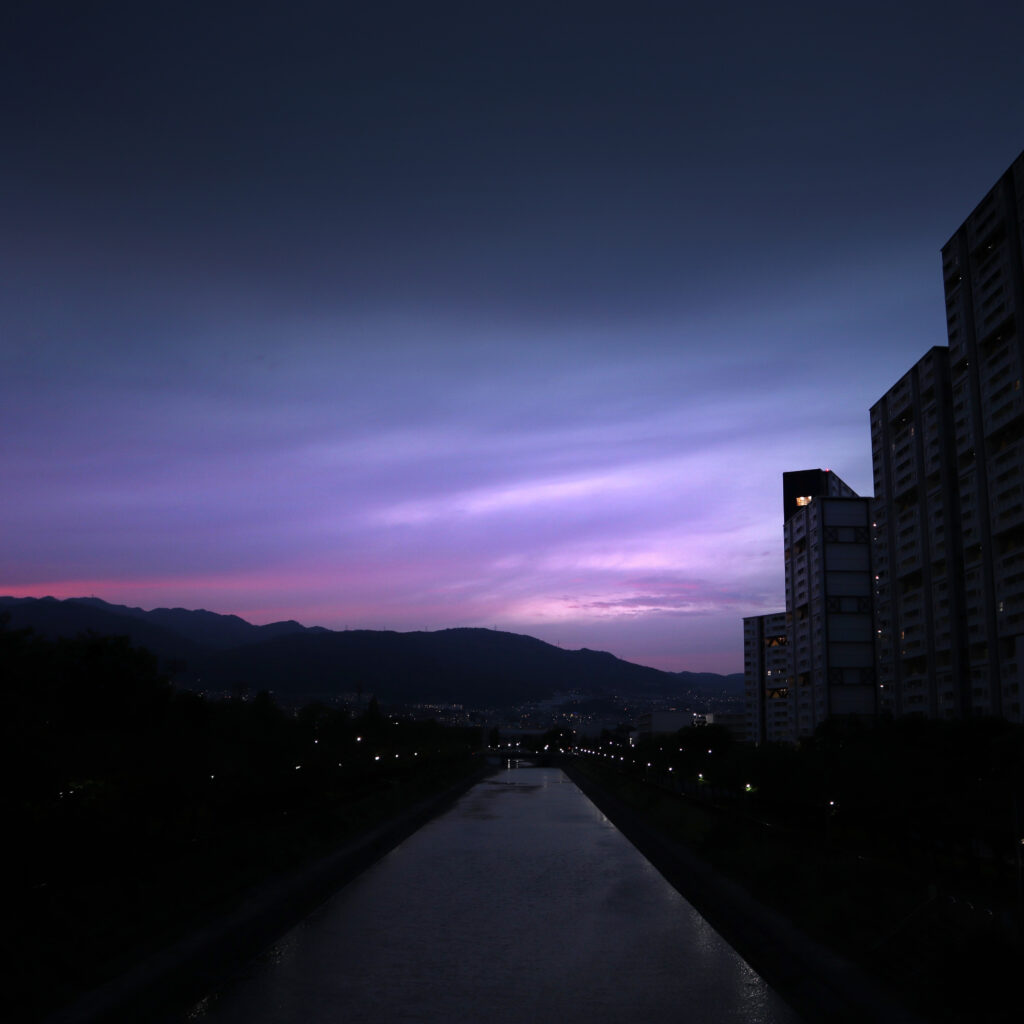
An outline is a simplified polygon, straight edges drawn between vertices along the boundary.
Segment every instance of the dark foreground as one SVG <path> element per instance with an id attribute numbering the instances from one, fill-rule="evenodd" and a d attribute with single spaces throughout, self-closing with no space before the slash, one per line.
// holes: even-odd
<path id="1" fill-rule="evenodd" d="M 925 1021 L 1006 1024 L 1019 1020 L 1017 978 L 1023 949 L 1013 914 L 994 915 L 983 906 L 932 894 L 920 901 L 916 888 L 928 889 L 906 863 L 866 857 L 825 835 L 772 825 L 730 805 L 715 806 L 581 757 L 566 769 L 570 776 L 752 965 L 811 1021 Z"/>
<path id="2" fill-rule="evenodd" d="M 629 802 L 600 782 L 599 777 L 569 763 L 562 769 L 706 919 L 806 1020 L 853 1024 L 870 1021 L 880 1024 L 909 1024 L 919 1019 L 857 966 L 808 937 L 783 916 L 755 899 L 742 886 L 722 875 L 679 842 L 672 839 L 653 822 L 636 803 Z"/>
<path id="3" fill-rule="evenodd" d="M 285 875 L 255 886 L 233 910 L 142 961 L 133 968 L 45 1019 L 47 1024 L 130 1024 L 174 1018 L 176 1007 L 185 1008 L 312 911 L 319 904 L 451 804 L 487 771 L 479 768 L 445 788 L 407 808 L 329 854 Z"/>
<path id="4" fill-rule="evenodd" d="M 697 855 L 666 826 L 662 801 L 676 796 L 623 787 L 620 781 L 570 759 L 562 769 L 654 866 L 806 1021 L 850 1022 L 875 1021 L 885 1024 L 923 1020 L 1013 1020 L 1012 1012 L 992 992 L 979 1002 L 977 1013 L 967 1016 L 955 1005 L 940 1007 L 925 998 L 915 1000 L 913 987 L 898 993 L 874 972 L 801 931 L 781 911 L 771 909 Z M 165 1018 L 168 1008 L 183 1007 L 205 993 L 408 836 L 454 803 L 488 769 L 482 768 L 403 810 L 365 833 L 304 867 L 253 887 L 235 909 L 143 961 L 133 969 L 48 1018 L 48 1024 L 83 1024 L 88 1021 L 135 1022 Z"/>

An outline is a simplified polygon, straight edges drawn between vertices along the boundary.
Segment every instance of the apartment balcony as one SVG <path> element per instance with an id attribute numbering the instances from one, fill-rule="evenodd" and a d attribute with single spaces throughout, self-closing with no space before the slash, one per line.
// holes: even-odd
<path id="1" fill-rule="evenodd" d="M 896 533 L 896 548 L 897 554 L 904 545 L 913 543 L 921 544 L 921 524 L 918 520 L 918 510 L 914 508 L 903 513 L 898 519 Z"/>
<path id="2" fill-rule="evenodd" d="M 974 433 L 972 425 L 966 411 L 959 414 L 954 414 L 954 425 L 955 444 L 957 456 L 961 457 L 974 448 Z"/>
<path id="3" fill-rule="evenodd" d="M 979 240 L 971 242 L 971 253 L 972 261 L 970 272 L 974 304 L 976 308 L 982 305 L 986 299 L 991 299 L 996 291 L 1001 289 L 1007 266 L 1007 256 L 1005 240 L 1005 233 L 1001 228 L 998 217 L 994 216 L 986 221 L 987 227 L 983 229 L 979 227 Z"/>
<path id="4" fill-rule="evenodd" d="M 968 246 L 975 260 L 983 258 L 985 253 L 974 252 L 988 239 L 997 223 L 998 203 L 999 195 L 994 189 L 979 203 L 966 222 Z"/>
<path id="5" fill-rule="evenodd" d="M 936 360 L 929 355 L 921 360 L 919 366 L 919 387 L 921 394 L 927 395 L 929 391 L 935 388 L 937 382 L 936 367 Z"/>
<path id="6" fill-rule="evenodd" d="M 954 334 L 950 333 L 949 342 L 950 363 L 954 364 L 958 362 L 966 356 L 966 342 L 962 332 L 958 331 Z"/>
<path id="7" fill-rule="evenodd" d="M 1006 613 L 1001 615 L 997 615 L 996 624 L 996 629 L 997 635 L 1001 638 L 1009 638 L 1019 636 L 1024 633 L 1024 610 L 1019 610 L 1014 613 Z"/>
<path id="8" fill-rule="evenodd" d="M 981 622 L 971 622 L 967 624 L 967 635 L 969 644 L 984 642 L 986 637 L 985 625 Z"/>
<path id="9" fill-rule="evenodd" d="M 928 651 L 928 645 L 924 636 L 920 636 L 902 641 L 900 649 L 900 656 L 904 658 L 917 658 L 925 656 Z"/>
<path id="10" fill-rule="evenodd" d="M 1024 477 L 1017 466 L 1008 469 L 994 478 L 989 474 L 989 511 L 993 526 L 997 531 L 1004 530 L 1011 524 L 1007 521 L 1001 526 L 996 525 L 997 520 L 1013 519 L 1019 512 L 1024 501 Z"/>
<path id="11" fill-rule="evenodd" d="M 937 379 L 933 371 L 934 362 L 929 360 L 926 367 L 922 372 L 920 380 L 920 387 L 923 397 L 920 408 L 920 420 L 926 433 L 934 431 L 940 418 L 940 411 L 945 401 L 944 390 L 937 386 Z"/>
<path id="12" fill-rule="evenodd" d="M 892 439 L 893 449 L 893 462 L 898 466 L 908 459 L 912 457 L 914 449 L 914 435 L 909 428 L 904 428 L 894 435 Z"/>
<path id="13" fill-rule="evenodd" d="M 920 569 L 922 565 L 922 559 L 921 544 L 919 539 L 913 538 L 898 545 L 895 562 L 895 575 L 901 577 Z"/>
<path id="14" fill-rule="evenodd" d="M 925 448 L 923 471 L 926 477 L 937 473 L 941 473 L 943 465 L 943 447 L 941 442 L 929 443 Z"/>
<path id="15" fill-rule="evenodd" d="M 987 461 L 990 486 L 1000 477 L 1009 472 L 1021 473 L 1021 468 L 1024 464 L 1024 440 L 1016 440 L 1007 444 L 995 452 L 990 453 Z"/>
<path id="16" fill-rule="evenodd" d="M 983 386 L 1007 378 L 1019 365 L 1013 348 L 1004 340 L 994 340 L 995 347 L 990 348 L 987 355 L 983 358 L 979 369 L 980 379 Z"/>
<path id="17" fill-rule="evenodd" d="M 991 518 L 991 526 L 993 533 L 1001 533 L 1024 525 L 1024 500 L 1018 497 L 1013 503 L 1002 504 L 998 512 L 994 512 Z"/>
<path id="18" fill-rule="evenodd" d="M 916 462 L 912 460 L 906 460 L 897 467 L 893 482 L 892 497 L 897 499 L 902 495 L 913 489 L 918 484 L 918 472 Z"/>
<path id="19" fill-rule="evenodd" d="M 981 303 L 976 316 L 977 331 L 979 338 L 999 329 L 1005 323 L 1012 308 L 1012 299 L 1008 294 L 999 296 L 993 296 L 991 300 Z"/>
<path id="20" fill-rule="evenodd" d="M 904 675 L 902 682 L 902 690 L 905 697 L 909 695 L 922 694 L 927 690 L 927 677 L 922 673 L 911 673 Z"/>
<path id="21" fill-rule="evenodd" d="M 943 278 L 947 288 L 954 286 L 962 277 L 960 265 L 959 251 L 954 241 L 949 243 L 942 251 Z"/>
<path id="22" fill-rule="evenodd" d="M 899 415 L 908 409 L 912 400 L 912 381 L 911 376 L 907 374 L 891 388 L 887 395 L 889 416 L 891 421 L 898 421 Z"/>
<path id="23" fill-rule="evenodd" d="M 928 639 L 923 622 L 911 625 L 907 625 L 900 631 L 899 644 L 899 653 L 902 658 L 914 658 L 922 655 L 926 652 Z"/>
<path id="24" fill-rule="evenodd" d="M 1006 589 L 1012 592 L 1018 589 L 1024 590 L 1024 548 L 1009 551 L 995 559 L 993 564 L 994 582 L 997 591 Z"/>
<path id="25" fill-rule="evenodd" d="M 903 700 L 903 709 L 905 713 L 922 715 L 926 713 L 927 709 L 927 697 L 923 694 L 915 694 L 911 695 L 904 695 Z"/>
<path id="26" fill-rule="evenodd" d="M 981 717 L 987 716 L 992 713 L 991 696 L 988 692 L 987 687 L 983 688 L 977 688 L 982 692 L 972 692 L 970 700 L 971 710 L 974 715 Z"/>
<path id="27" fill-rule="evenodd" d="M 997 399 L 992 400 L 984 405 L 982 420 L 984 434 L 988 436 L 1019 418 L 1024 412 L 1024 394 L 1019 390 L 1009 390 Z"/>
<path id="28" fill-rule="evenodd" d="M 972 293 L 976 307 L 980 307 L 998 297 L 1006 290 L 1009 267 L 1007 248 L 1005 242 L 1005 232 L 1000 228 L 999 219 L 995 217 L 990 224 L 990 229 L 985 237 L 980 240 L 976 251 L 972 253 L 973 259 L 971 270 Z"/>
<path id="29" fill-rule="evenodd" d="M 1002 626 L 1016 623 L 1019 624 L 1024 613 L 1024 590 L 1018 589 L 1011 591 L 1004 590 L 996 585 L 995 606 L 997 622 L 1000 628 L 1000 633 L 1006 633 Z M 1020 631 L 1019 628 L 1009 629 L 1010 634 L 1015 634 Z"/>

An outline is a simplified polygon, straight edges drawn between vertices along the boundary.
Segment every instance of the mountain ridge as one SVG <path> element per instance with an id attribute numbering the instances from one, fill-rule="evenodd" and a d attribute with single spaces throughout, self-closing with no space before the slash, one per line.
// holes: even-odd
<path id="1" fill-rule="evenodd" d="M 416 702 L 439 701 L 479 706 L 501 706 L 546 699 L 556 692 L 576 691 L 593 695 L 662 698 L 689 696 L 698 699 L 738 696 L 742 691 L 742 674 L 673 673 L 625 661 L 610 653 L 588 649 L 567 650 L 526 635 L 476 627 L 459 627 L 430 631 L 331 630 L 290 620 L 257 626 L 235 615 L 180 608 L 144 609 L 112 604 L 95 597 L 65 599 L 0 597 L 0 614 L 8 613 L 10 628 L 30 628 L 47 637 L 72 636 L 88 631 L 101 635 L 126 635 L 133 644 L 151 649 L 180 687 L 224 692 L 257 692 L 264 689 L 288 700 L 331 699 L 347 692 L 375 693 L 385 701 Z"/>

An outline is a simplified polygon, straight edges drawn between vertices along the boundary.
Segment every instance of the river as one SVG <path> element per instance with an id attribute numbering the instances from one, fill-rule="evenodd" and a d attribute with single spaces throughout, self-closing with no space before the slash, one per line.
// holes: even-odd
<path id="1" fill-rule="evenodd" d="M 186 1019 L 201 1024 L 452 1024 L 511 1024 L 515 1022 L 582 1024 L 684 1021 L 688 1024 L 798 1024 L 799 1018 L 667 882 L 560 770 L 544 766 L 505 769 L 472 788 L 451 810 L 426 825 L 344 888 L 218 991 L 192 1008 Z"/>

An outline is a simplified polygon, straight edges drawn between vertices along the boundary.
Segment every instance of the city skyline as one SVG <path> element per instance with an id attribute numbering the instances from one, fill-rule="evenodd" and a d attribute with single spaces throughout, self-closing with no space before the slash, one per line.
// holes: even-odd
<path id="1" fill-rule="evenodd" d="M 118 604 L 204 607 L 259 623 L 286 618 L 336 629 L 492 626 L 671 670 L 742 672 L 743 619 L 784 605 L 780 476 L 791 469 L 832 468 L 861 495 L 873 494 L 869 408 L 932 346 L 946 344 L 940 249 L 1024 145 L 1019 38 L 1024 14 L 985 4 L 969 13 L 915 4 L 859 7 L 856 15 L 785 4 L 800 33 L 777 11 L 680 12 L 668 5 L 477 11 L 393 4 L 357 13 L 317 5 L 206 14 L 186 4 L 169 12 L 113 8 L 45 23 L 31 11 L 14 18 L 0 70 L 9 108 L 4 117 L 0 302 L 3 594 L 99 597 Z"/>

